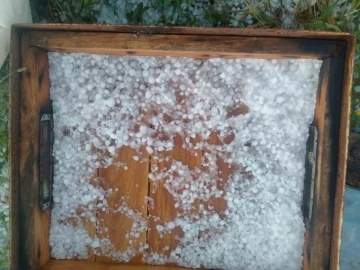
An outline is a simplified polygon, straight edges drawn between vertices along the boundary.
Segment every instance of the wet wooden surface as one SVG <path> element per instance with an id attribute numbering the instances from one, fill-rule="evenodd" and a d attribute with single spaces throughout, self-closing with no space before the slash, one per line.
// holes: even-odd
<path id="1" fill-rule="evenodd" d="M 183 236 L 183 232 L 177 225 L 171 232 L 159 232 L 156 227 L 158 225 L 164 226 L 166 231 L 166 224 L 172 221 L 182 212 L 181 208 L 175 208 L 176 200 L 166 187 L 166 179 L 162 179 L 158 184 L 150 183 L 149 186 L 149 196 L 153 201 L 153 206 L 149 206 L 149 214 L 153 216 L 149 221 L 148 242 L 151 251 L 162 253 L 168 256 L 177 246 L 179 242 L 177 238 Z M 201 150 L 193 150 L 183 148 L 184 141 L 181 136 L 177 135 L 174 140 L 174 148 L 170 151 L 161 152 L 157 154 L 162 160 L 157 160 L 151 159 L 151 166 L 150 173 L 156 174 L 155 167 L 157 171 L 165 170 L 169 170 L 174 162 L 179 161 L 184 165 L 189 167 L 190 171 L 201 167 Z M 191 205 L 195 208 L 194 213 L 198 212 L 199 202 L 196 201 Z M 175 172 L 173 176 L 175 177 L 179 176 Z"/>
<path id="2" fill-rule="evenodd" d="M 147 231 L 139 232 L 138 238 L 127 235 L 130 231 L 137 213 L 146 220 L 147 213 L 147 205 L 144 201 L 144 196 L 148 196 L 148 187 L 149 157 L 145 152 L 143 147 L 142 151 L 141 160 L 135 161 L 133 157 L 139 154 L 129 147 L 122 147 L 117 151 L 118 156 L 114 161 L 115 163 L 120 162 L 126 164 L 126 166 L 120 166 L 112 165 L 105 169 L 99 169 L 99 185 L 106 190 L 112 189 L 112 193 L 106 198 L 108 205 L 107 207 L 97 207 L 97 223 L 98 227 L 97 234 L 98 238 L 108 237 L 116 250 L 124 252 L 129 245 L 138 250 L 140 243 L 147 243 Z M 142 260 L 142 256 L 134 256 L 130 262 L 132 264 L 143 264 Z M 96 261 L 103 262 L 110 262 L 114 260 L 104 256 L 96 256 Z"/>

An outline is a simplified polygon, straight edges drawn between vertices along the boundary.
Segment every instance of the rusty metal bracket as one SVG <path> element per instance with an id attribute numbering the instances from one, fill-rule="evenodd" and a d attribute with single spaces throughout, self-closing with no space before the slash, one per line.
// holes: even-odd
<path id="1" fill-rule="evenodd" d="M 40 141 L 39 143 L 40 147 L 39 151 L 40 155 L 39 162 L 39 195 L 40 209 L 44 210 L 50 207 L 52 203 L 53 174 L 53 165 L 54 165 L 52 153 L 53 141 L 53 119 L 51 114 L 42 114 L 40 120 Z"/>
<path id="2" fill-rule="evenodd" d="M 317 148 L 318 132 L 316 126 L 310 124 L 309 132 L 309 136 L 307 142 L 306 150 L 305 167 L 305 176 L 303 196 L 303 210 L 304 222 L 307 228 L 309 226 L 311 221 L 313 209 L 314 192 L 315 186 L 316 170 Z"/>

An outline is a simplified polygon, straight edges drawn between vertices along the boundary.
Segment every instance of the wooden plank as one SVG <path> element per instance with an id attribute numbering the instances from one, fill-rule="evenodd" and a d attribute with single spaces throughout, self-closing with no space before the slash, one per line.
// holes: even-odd
<path id="1" fill-rule="evenodd" d="M 228 180 L 231 176 L 236 168 L 238 168 L 243 164 L 229 164 L 222 158 L 217 154 L 215 149 L 212 149 L 213 146 L 230 144 L 233 141 L 235 134 L 232 134 L 228 136 L 222 141 L 216 132 L 212 132 L 209 139 L 207 140 L 208 146 L 208 150 L 206 147 L 203 151 L 211 153 L 212 151 L 217 157 L 216 165 L 218 171 L 216 176 L 217 178 L 217 188 L 220 190 L 225 191 L 220 198 L 213 197 L 208 201 L 203 204 L 213 207 L 213 211 L 219 214 L 222 219 L 224 216 L 224 212 L 227 208 L 227 203 L 224 198 Z M 250 109 L 244 104 L 237 105 L 228 112 L 228 117 L 247 114 Z"/>
<path id="2" fill-rule="evenodd" d="M 29 48 L 29 38 L 28 34 L 24 34 L 21 39 L 21 66 L 27 67 L 28 71 L 21 74 L 19 97 L 20 101 L 18 109 L 20 109 L 20 129 L 19 133 L 14 135 L 18 142 L 19 164 L 14 163 L 16 171 L 16 166 L 19 166 L 19 183 L 18 191 L 21 195 L 19 198 L 18 210 L 19 220 L 19 244 L 18 255 L 19 257 L 18 268 L 23 269 L 35 269 L 40 267 L 48 261 L 50 253 L 49 244 L 50 210 L 41 211 L 39 207 L 39 173 L 38 169 L 39 151 L 39 131 L 40 113 L 51 112 L 51 106 L 49 94 L 49 80 L 47 54 L 46 52 L 35 48 Z M 16 105 L 12 102 L 12 106 Z"/>
<path id="3" fill-rule="evenodd" d="M 148 194 L 148 184 L 149 158 L 145 148 L 141 148 L 142 154 L 139 154 L 128 146 L 120 148 L 117 152 L 118 156 L 114 161 L 115 163 L 120 162 L 125 164 L 121 167 L 112 165 L 105 169 L 99 169 L 99 176 L 101 180 L 100 185 L 107 191 L 110 187 L 113 191 L 106 200 L 108 204 L 108 210 L 104 211 L 100 208 L 97 209 L 98 230 L 97 234 L 99 238 L 108 237 L 111 241 L 117 251 L 125 252 L 127 247 L 131 246 L 138 250 L 141 244 L 146 244 L 146 230 L 139 232 L 138 237 L 130 236 L 125 236 L 130 232 L 133 223 L 140 219 L 146 222 L 147 214 L 147 203 L 144 199 Z M 137 255 L 129 262 L 132 264 L 143 264 L 141 255 Z M 103 262 L 110 262 L 114 260 L 104 256 L 96 256 L 96 261 Z M 133 158 L 140 155 L 140 159 L 137 161 Z M 121 211 L 118 211 L 122 205 L 125 206 Z M 99 231 L 99 229 L 106 229 L 108 230 Z M 134 214 L 140 214 L 140 217 Z"/>
<path id="4" fill-rule="evenodd" d="M 15 26 L 24 30 L 61 31 L 93 32 L 105 32 L 114 33 L 118 32 L 138 34 L 173 34 L 208 35 L 231 36 L 271 37 L 303 38 L 312 39 L 349 40 L 353 38 L 353 35 L 343 32 L 314 31 L 290 29 L 265 29 L 243 28 L 220 28 L 199 27 L 155 26 L 120 25 L 81 24 L 16 24 Z"/>
<path id="5" fill-rule="evenodd" d="M 92 223 L 88 217 L 81 217 L 81 215 L 84 211 L 84 208 L 88 213 L 88 211 L 92 213 L 95 217 L 96 215 L 96 210 L 97 200 L 95 200 L 90 203 L 94 205 L 95 205 L 94 209 L 90 211 L 82 206 L 76 209 L 76 212 L 81 221 L 81 225 L 79 226 L 84 226 L 85 230 L 88 232 L 90 237 L 94 238 L 96 235 L 96 225 L 94 225 L 93 221 Z M 88 247 L 88 253 L 89 255 L 87 259 L 80 258 L 77 256 L 74 257 L 74 259 L 78 259 L 90 261 L 95 261 L 96 256 L 95 255 L 90 247 Z M 66 220 L 69 224 L 73 225 L 76 229 L 79 225 L 79 219 L 77 218 L 72 217 Z M 97 171 L 91 176 L 90 183 L 96 183 L 96 179 L 98 178 L 99 170 L 95 170 Z"/>
<path id="6" fill-rule="evenodd" d="M 317 213 L 320 204 L 319 199 L 320 198 L 322 189 L 319 188 L 322 186 L 322 174 L 321 170 L 323 162 L 322 163 L 323 151 L 323 143 L 326 136 L 324 133 L 324 122 L 326 106 L 326 102 L 328 93 L 329 82 L 330 59 L 324 59 L 319 78 L 319 87 L 317 95 L 316 106 L 315 111 L 314 120 L 313 124 L 317 127 L 318 133 L 317 165 L 316 165 L 318 169 L 315 181 L 314 200 L 313 211 L 313 215 L 310 227 L 306 230 L 303 257 L 303 270 L 316 269 L 314 264 L 317 259 L 317 252 L 316 248 L 323 245 L 322 241 L 319 242 L 315 239 L 318 237 L 317 233 L 319 229 L 315 226 L 319 225 L 315 222 L 322 222 L 318 220 L 318 213 Z"/>
<path id="7" fill-rule="evenodd" d="M 342 112 L 338 104 L 339 100 L 345 100 L 349 101 L 351 90 L 343 88 L 343 82 L 346 71 L 344 70 L 345 60 L 346 42 L 340 41 L 338 45 L 338 52 L 337 57 L 324 60 L 324 66 L 328 64 L 328 72 L 325 72 L 323 79 L 326 81 L 326 91 L 321 91 L 320 100 L 324 98 L 323 105 L 317 104 L 314 123 L 317 125 L 319 133 L 318 150 L 317 176 L 315 187 L 313 219 L 306 233 L 306 240 L 304 250 L 304 269 L 339 269 L 340 238 L 342 217 L 342 210 L 345 180 L 345 175 L 344 171 L 347 152 L 347 140 L 348 126 L 340 125 L 340 120 L 339 115 L 344 118 L 345 123 L 348 123 L 349 118 L 349 104 L 346 105 Z M 343 92 L 339 89 L 344 89 Z"/>
<path id="8" fill-rule="evenodd" d="M 19 178 L 20 173 L 19 170 L 20 149 L 19 145 L 20 131 L 20 85 L 20 75 L 16 72 L 21 66 L 21 31 L 16 27 L 12 27 L 11 36 L 11 49 L 10 68 L 12 75 L 10 78 L 10 86 L 9 117 L 10 128 L 9 145 L 9 162 L 11 166 L 9 183 L 10 183 L 10 229 L 10 255 L 9 264 L 11 269 L 18 269 L 20 261 L 19 260 L 19 208 L 20 187 Z"/>
<path id="9" fill-rule="evenodd" d="M 158 252 L 167 256 L 177 247 L 178 243 L 177 236 L 182 236 L 183 232 L 179 227 L 175 227 L 172 231 L 172 233 L 166 233 L 158 232 L 156 228 L 157 224 L 163 226 L 167 223 L 174 220 L 177 216 L 177 213 L 181 213 L 181 209 L 175 207 L 176 200 L 174 198 L 169 192 L 164 184 L 165 179 L 162 179 L 160 183 L 156 184 L 150 183 L 150 192 L 149 196 L 153 199 L 154 207 L 149 207 L 149 214 L 153 217 L 149 220 L 148 243 L 151 251 Z M 200 169 L 201 165 L 201 149 L 195 150 L 190 150 L 182 147 L 185 140 L 179 135 L 177 135 L 174 140 L 174 147 L 172 151 L 166 151 L 156 154 L 164 160 L 151 160 L 151 173 L 155 175 L 157 170 L 160 171 L 164 169 L 166 170 L 170 169 L 173 161 L 179 161 L 191 170 L 196 168 Z M 193 203 L 195 214 L 198 210 L 198 201 Z M 155 220 L 154 217 L 159 217 L 159 221 Z M 199 141 L 200 137 L 195 140 Z"/>
<path id="10" fill-rule="evenodd" d="M 311 221 L 309 237 L 309 241 L 311 252 L 309 258 L 309 269 L 330 269 L 331 262 L 332 258 L 330 257 L 331 248 L 334 212 L 334 205 L 337 173 L 339 126 L 339 118 L 335 118 L 340 114 L 340 107 L 335 107 L 330 105 L 341 99 L 341 94 L 339 86 L 342 82 L 342 67 L 338 59 L 331 58 L 329 64 L 328 83 L 328 87 L 325 99 L 325 107 L 323 121 L 323 129 L 321 137 L 319 135 L 319 141 L 321 141 L 322 149 L 318 154 L 318 158 L 322 152 L 320 162 L 317 167 L 319 177 L 315 183 L 314 206 L 313 215 L 315 218 Z"/>
<path id="11" fill-rule="evenodd" d="M 215 147 L 218 145 L 224 145 L 224 142 L 221 141 L 216 133 L 212 132 L 208 140 L 207 139 L 208 147 L 204 147 L 204 153 L 203 155 L 206 161 L 206 154 L 215 155 L 216 157 L 216 162 L 215 166 L 211 166 L 211 168 L 202 166 L 202 170 L 207 172 L 212 173 L 211 170 L 217 169 L 214 175 L 213 174 L 213 179 L 216 179 L 217 185 L 218 190 L 225 190 L 227 184 L 228 178 L 231 174 L 233 172 L 234 166 L 227 163 L 218 155 L 213 147 Z M 222 219 L 224 216 L 224 212 L 227 208 L 227 203 L 225 199 L 224 200 L 225 191 L 222 196 L 218 198 L 212 196 L 209 200 L 201 202 L 207 210 L 219 214 Z"/>
<path id="12" fill-rule="evenodd" d="M 339 67 L 339 71 L 344 76 L 340 82 L 336 81 L 339 93 L 341 88 L 343 92 L 339 94 L 338 100 L 341 100 L 341 106 L 338 114 L 340 114 L 339 125 L 338 158 L 336 179 L 335 186 L 336 184 L 335 194 L 333 223 L 331 244 L 330 265 L 330 270 L 338 270 L 340 262 L 340 252 L 341 234 L 343 211 L 345 190 L 346 176 L 347 163 L 348 143 L 350 120 L 352 82 L 354 65 L 354 61 L 356 45 L 356 38 L 353 36 L 346 41 L 339 41 L 338 51 L 339 49 L 339 61 L 338 66 L 342 67 L 342 73 Z M 337 106 L 335 100 L 330 106 L 332 107 Z"/>
<path id="13" fill-rule="evenodd" d="M 36 71 L 37 83 L 36 81 L 34 87 L 36 98 L 37 108 L 35 108 L 35 118 L 37 115 L 37 122 L 35 126 L 34 138 L 35 160 L 39 160 L 39 126 L 40 114 L 52 111 L 49 90 L 50 86 L 49 73 L 49 67 L 47 54 L 45 51 L 35 50 Z M 35 250 L 37 253 L 38 263 L 41 268 L 50 258 L 49 236 L 50 224 L 50 217 L 51 209 L 49 208 L 44 211 L 39 209 L 39 189 L 38 187 L 39 183 L 36 183 L 35 187 L 36 187 L 35 193 L 36 197 L 35 226 Z M 35 161 L 34 178 L 37 182 L 39 178 L 39 164 Z"/>
<path id="14" fill-rule="evenodd" d="M 246 57 L 250 57 L 255 54 L 260 58 L 303 58 L 321 58 L 334 55 L 336 50 L 336 42 L 320 39 L 298 39 L 251 37 L 240 37 L 232 36 L 226 37 L 226 41 L 222 36 L 167 35 L 137 35 L 126 33 L 92 33 L 41 31 L 35 31 L 31 33 L 31 46 L 38 47 L 49 51 L 93 53 L 102 54 L 168 56 L 183 56 L 200 58 L 219 57 L 229 57 L 233 58 Z"/>
<path id="15" fill-rule="evenodd" d="M 41 270 L 65 270 L 63 269 L 70 270 L 180 270 L 185 268 L 178 267 L 158 266 L 136 265 L 113 264 L 100 262 L 77 261 L 73 260 L 50 260 Z"/>

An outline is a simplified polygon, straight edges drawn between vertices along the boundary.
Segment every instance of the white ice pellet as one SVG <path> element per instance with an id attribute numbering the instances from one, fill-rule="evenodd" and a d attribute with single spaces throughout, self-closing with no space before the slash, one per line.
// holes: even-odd
<path id="1" fill-rule="evenodd" d="M 91 218 L 90 216 L 90 221 L 94 223 L 96 222 L 96 217 L 92 216 Z"/>
<path id="2" fill-rule="evenodd" d="M 98 248 L 100 245 L 100 243 L 98 239 L 96 239 L 92 242 L 91 246 L 94 248 Z"/>
<path id="3" fill-rule="evenodd" d="M 146 149 L 149 155 L 151 155 L 153 153 L 153 149 L 151 147 L 147 146 Z"/>
<path id="4" fill-rule="evenodd" d="M 53 102 L 55 143 L 53 154 L 56 159 L 54 177 L 54 206 L 52 210 L 50 236 L 51 256 L 59 259 L 89 256 L 89 246 L 98 253 L 116 260 L 127 262 L 141 251 L 144 262 L 157 264 L 174 263 L 188 267 L 222 269 L 301 269 L 304 227 L 302 220 L 301 205 L 304 171 L 304 158 L 309 125 L 313 119 L 319 70 L 322 62 L 315 60 L 211 59 L 203 60 L 187 58 L 115 56 L 77 54 L 49 53 L 50 77 L 51 85 L 50 94 Z M 158 188 L 162 185 L 174 200 L 172 208 L 176 217 L 171 221 L 152 215 L 147 216 L 126 204 L 131 194 L 121 196 L 118 188 L 107 188 L 106 177 L 94 177 L 96 170 L 114 165 L 121 170 L 132 171 L 134 164 L 149 162 L 150 171 L 147 178 Z M 85 230 L 87 221 L 95 222 L 98 232 L 107 232 L 101 219 L 97 219 L 96 212 L 119 213 L 131 221 L 131 229 L 124 233 L 129 245 L 122 250 L 116 248 L 107 234 L 92 236 Z M 157 224 L 155 232 L 161 239 L 170 234 L 177 239 L 178 246 L 154 252 L 148 244 L 136 245 L 152 220 Z M 135 152 L 131 155 L 136 162 L 126 162 L 117 151 L 123 147 L 131 147 Z M 178 153 L 178 146 L 186 152 L 186 158 L 195 162 L 186 163 L 175 157 Z M 156 211 L 153 198 L 147 197 L 142 207 Z M 111 208 L 107 200 L 111 194 L 120 200 Z M 219 211 L 214 200 L 224 200 L 226 209 Z M 172 231 L 176 226 L 183 232 L 179 236 Z M 247 111 L 238 113 L 240 106 L 247 106 Z M 220 170 L 221 159 L 225 164 Z"/>
<path id="5" fill-rule="evenodd" d="M 175 223 L 174 222 L 171 222 L 167 223 L 167 227 L 170 231 L 171 230 L 175 228 Z"/>
<path id="6" fill-rule="evenodd" d="M 92 150 L 91 149 L 91 145 L 90 144 L 86 144 L 85 146 L 85 150 L 88 151 Z"/>
<path id="7" fill-rule="evenodd" d="M 140 126 L 140 128 L 139 129 L 142 134 L 146 134 L 147 130 L 147 127 L 145 126 Z"/>
<path id="8" fill-rule="evenodd" d="M 162 232 L 164 229 L 162 225 L 157 225 L 156 228 L 158 232 Z"/>
<path id="9" fill-rule="evenodd" d="M 155 82 L 155 81 L 154 77 L 150 77 L 149 76 L 148 81 L 150 84 L 154 84 Z"/>
<path id="10" fill-rule="evenodd" d="M 112 98 L 110 98 L 106 100 L 106 105 L 111 108 L 115 105 L 115 100 Z"/>

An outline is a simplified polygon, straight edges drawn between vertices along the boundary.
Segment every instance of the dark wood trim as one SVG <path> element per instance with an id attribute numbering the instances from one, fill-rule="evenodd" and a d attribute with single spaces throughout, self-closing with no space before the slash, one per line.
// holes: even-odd
<path id="1" fill-rule="evenodd" d="M 78 32 L 31 31 L 31 35 L 30 42 L 31 46 L 37 47 L 49 51 L 92 53 L 103 54 L 128 55 L 175 56 L 203 58 L 216 57 L 228 57 L 235 58 L 252 57 L 255 55 L 260 58 L 312 58 L 316 59 L 335 56 L 337 48 L 337 44 L 333 40 L 296 38 L 292 39 L 281 37 L 262 37 L 230 36 L 226 37 L 219 35 L 176 35 L 172 34 L 140 35 L 136 35 L 129 33 L 109 33 L 99 32 L 95 33 L 85 32 L 76 33 Z"/>
<path id="2" fill-rule="evenodd" d="M 346 42 L 341 42 L 339 45 L 339 55 L 340 59 L 343 63 L 343 79 L 339 89 L 341 89 L 342 87 L 340 117 L 340 127 L 338 128 L 339 136 L 338 149 L 339 147 L 338 158 L 338 164 L 336 178 L 336 186 L 334 204 L 333 226 L 332 233 L 331 252 L 330 257 L 331 259 L 330 270 L 339 270 L 340 256 L 341 232 L 342 224 L 345 188 L 347 167 L 348 143 L 350 120 L 351 100 L 352 82 L 353 74 L 356 40 L 354 36 L 350 36 Z"/>
<path id="3" fill-rule="evenodd" d="M 115 25 L 89 24 L 16 24 L 16 26 L 25 30 L 43 30 L 56 31 L 79 32 L 110 32 L 142 34 L 175 34 L 180 35 L 184 34 L 195 35 L 210 35 L 233 36 L 267 37 L 276 37 L 299 38 L 299 37 L 307 39 L 340 39 L 351 40 L 353 36 L 348 33 L 311 31 L 304 30 L 284 29 L 253 29 L 247 28 L 243 29 L 239 28 L 216 28 L 194 27 L 154 26 Z"/>
<path id="4" fill-rule="evenodd" d="M 20 83 L 19 74 L 15 71 L 21 67 L 20 51 L 21 41 L 21 31 L 17 26 L 13 26 L 11 30 L 11 35 L 10 68 L 12 75 L 10 78 L 9 113 L 9 129 L 10 133 L 9 144 L 9 157 L 10 171 L 9 175 L 10 189 L 10 263 L 10 269 L 19 269 L 19 211 L 19 197 L 20 193 L 19 186 L 19 162 L 20 150 L 19 146 L 20 130 L 20 124 L 19 109 L 20 105 L 19 90 L 19 85 Z"/>
<path id="5" fill-rule="evenodd" d="M 46 52 L 29 46 L 29 32 L 14 27 L 12 34 L 13 38 L 11 60 L 11 70 L 14 74 L 11 79 L 10 100 L 10 161 L 11 171 L 10 175 L 11 197 L 11 269 L 38 269 L 50 259 L 49 240 L 50 209 L 42 212 L 39 207 L 39 138 L 39 132 L 40 112 L 51 109 L 49 93 L 49 82 L 47 56 Z M 27 67 L 27 71 L 20 73 L 15 72 L 20 67 Z"/>

